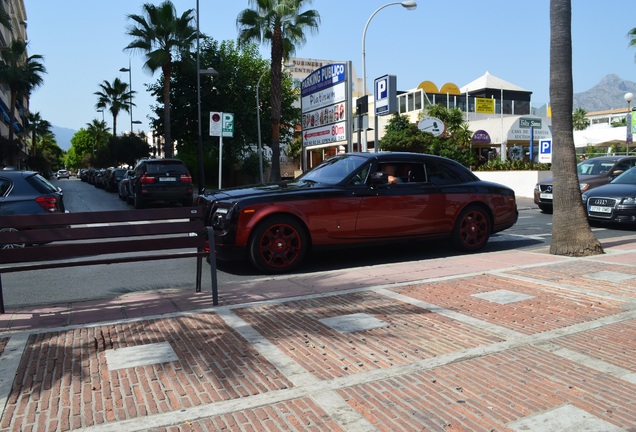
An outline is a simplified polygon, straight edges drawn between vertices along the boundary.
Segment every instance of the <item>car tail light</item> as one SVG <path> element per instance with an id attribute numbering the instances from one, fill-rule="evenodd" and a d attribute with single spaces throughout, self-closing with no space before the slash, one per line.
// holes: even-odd
<path id="1" fill-rule="evenodd" d="M 180 176 L 180 180 L 181 182 L 190 183 L 192 182 L 192 178 L 190 174 L 183 174 Z"/>
<path id="2" fill-rule="evenodd" d="M 143 184 L 154 183 L 155 179 L 155 178 L 151 176 L 148 176 L 145 174 L 140 178 L 140 182 Z"/>
<path id="3" fill-rule="evenodd" d="M 58 205 L 58 199 L 55 197 L 37 197 L 35 200 L 43 209 L 49 212 L 53 212 L 57 211 Z"/>

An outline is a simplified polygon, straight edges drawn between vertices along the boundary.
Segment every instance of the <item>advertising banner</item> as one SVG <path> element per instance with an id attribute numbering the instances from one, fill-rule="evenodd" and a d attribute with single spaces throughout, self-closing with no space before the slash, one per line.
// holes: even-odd
<path id="1" fill-rule="evenodd" d="M 308 76 L 301 84 L 301 102 L 303 147 L 323 145 L 333 143 L 343 143 L 347 141 L 347 133 L 350 113 L 348 87 L 346 68 L 346 64 L 331 64 L 318 69 Z"/>

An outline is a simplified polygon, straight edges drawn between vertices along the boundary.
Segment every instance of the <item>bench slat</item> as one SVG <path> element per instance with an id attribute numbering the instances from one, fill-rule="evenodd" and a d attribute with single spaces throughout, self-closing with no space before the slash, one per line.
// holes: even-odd
<path id="1" fill-rule="evenodd" d="M 0 216 L 0 229 L 5 228 L 45 228 L 55 226 L 107 223 L 161 220 L 178 219 L 202 219 L 204 216 L 204 211 L 202 207 L 179 207 L 175 208 L 169 208 L 138 210 L 106 211 L 100 212 L 57 213 L 26 215 L 6 215 Z"/>
<path id="2" fill-rule="evenodd" d="M 186 233 L 202 233 L 205 227 L 203 221 L 199 219 L 194 221 L 184 219 L 179 221 L 169 222 L 163 222 L 141 223 L 118 225 L 76 226 L 65 228 L 36 229 L 19 231 L 0 232 L 0 244 L 38 244 L 59 241 L 65 241 L 114 238 L 120 237 L 141 236 Z"/>

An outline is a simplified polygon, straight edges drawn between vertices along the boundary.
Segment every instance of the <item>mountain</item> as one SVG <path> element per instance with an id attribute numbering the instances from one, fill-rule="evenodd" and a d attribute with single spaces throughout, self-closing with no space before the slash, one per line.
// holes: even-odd
<path id="1" fill-rule="evenodd" d="M 51 128 L 51 132 L 54 134 L 57 144 L 62 150 L 67 151 L 71 148 L 71 139 L 77 131 L 72 129 L 59 127 L 53 125 Z"/>
<path id="2" fill-rule="evenodd" d="M 627 108 L 627 103 L 624 98 L 625 93 L 631 92 L 636 96 L 636 83 L 621 79 L 618 75 L 610 74 L 603 78 L 600 82 L 590 89 L 584 92 L 574 94 L 574 109 L 583 108 L 587 113 L 612 109 Z M 636 101 L 632 101 L 633 105 Z"/>

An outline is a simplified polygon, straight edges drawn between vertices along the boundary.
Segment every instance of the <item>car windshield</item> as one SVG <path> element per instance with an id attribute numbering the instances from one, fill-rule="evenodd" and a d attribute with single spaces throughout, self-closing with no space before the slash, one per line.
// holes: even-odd
<path id="1" fill-rule="evenodd" d="M 339 183 L 368 161 L 368 159 L 357 155 L 346 155 L 346 154 L 331 158 L 325 161 L 297 179 L 298 181 L 307 180 L 324 183 L 333 184 Z"/>
<path id="2" fill-rule="evenodd" d="M 579 175 L 601 175 L 609 172 L 616 162 L 613 161 L 588 160 L 580 162 L 577 166 L 577 171 Z"/>
<path id="3" fill-rule="evenodd" d="M 623 184 L 636 185 L 636 168 L 631 168 L 620 175 L 611 181 L 612 184 Z"/>

